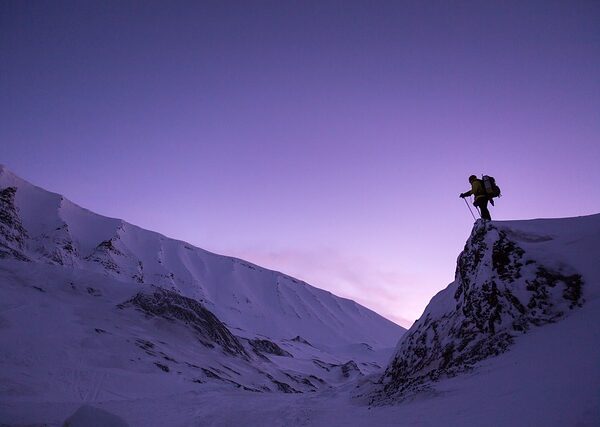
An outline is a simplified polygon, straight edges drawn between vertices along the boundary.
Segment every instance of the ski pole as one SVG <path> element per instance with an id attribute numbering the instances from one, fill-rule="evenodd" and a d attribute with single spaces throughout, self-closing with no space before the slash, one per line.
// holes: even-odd
<path id="1" fill-rule="evenodd" d="M 472 211 L 472 210 L 465 198 L 462 199 L 465 201 L 465 202 L 475 221 L 477 220 L 473 212 Z"/>

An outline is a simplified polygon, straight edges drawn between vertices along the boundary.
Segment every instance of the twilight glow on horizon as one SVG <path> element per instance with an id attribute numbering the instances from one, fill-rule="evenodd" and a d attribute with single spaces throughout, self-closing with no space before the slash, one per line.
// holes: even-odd
<path id="1" fill-rule="evenodd" d="M 458 194 L 469 189 L 468 175 L 486 173 L 495 176 L 504 194 L 491 209 L 492 219 L 507 220 L 586 215 L 600 212 L 600 2 L 588 1 L 424 1 L 237 1 L 51 2 L 5 1 L 0 4 L 0 162 L 27 181 L 56 192 L 97 213 L 118 218 L 217 253 L 236 256 L 291 275 L 359 303 L 406 327 L 419 317 L 431 297 L 453 281 L 456 259 L 469 234 L 474 220 Z"/>

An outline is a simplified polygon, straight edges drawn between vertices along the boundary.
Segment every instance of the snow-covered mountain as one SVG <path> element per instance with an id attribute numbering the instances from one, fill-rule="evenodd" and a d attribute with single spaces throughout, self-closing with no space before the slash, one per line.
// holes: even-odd
<path id="1" fill-rule="evenodd" d="M 87 426 L 94 422 L 109 426 L 296 426 L 398 426 L 600 426 L 600 264 L 600 215 L 548 220 L 476 222 L 457 264 L 455 281 L 433 298 L 418 321 L 406 332 L 359 305 L 285 276 L 234 258 L 219 256 L 117 220 L 98 216 L 16 177 L 5 169 L 0 169 L 0 425 L 60 425 L 71 415 L 68 426 Z"/>
<path id="2" fill-rule="evenodd" d="M 291 394 L 326 390 L 381 369 L 404 329 L 362 306 L 275 271 L 271 271 L 239 259 L 218 255 L 140 228 L 117 219 L 103 217 L 78 206 L 59 195 L 34 186 L 2 167 L 0 171 L 0 402 L 4 405 L 19 402 L 86 402 L 115 399 L 121 401 L 219 389 L 239 389 L 246 392 Z"/>
<path id="3" fill-rule="evenodd" d="M 62 266 L 105 274 L 120 281 L 160 287 L 199 301 L 238 335 L 253 338 L 261 335 L 276 339 L 288 339 L 299 336 L 314 344 L 321 344 L 333 347 L 364 343 L 375 348 L 392 347 L 404 330 L 388 320 L 350 300 L 339 297 L 281 273 L 265 269 L 242 260 L 214 254 L 181 241 L 170 239 L 160 234 L 142 229 L 119 219 L 107 218 L 80 207 L 61 196 L 34 186 L 11 173 L 7 168 L 0 166 L 0 257 Z"/>
<path id="4" fill-rule="evenodd" d="M 573 316 L 590 321 L 586 327 L 597 329 L 600 292 L 600 214 L 586 217 L 551 220 L 477 222 L 463 251 L 458 258 L 455 281 L 433 298 L 422 315 L 400 341 L 396 351 L 381 380 L 382 386 L 373 398 L 374 403 L 396 402 L 423 390 L 436 390 L 438 380 L 455 377 L 472 371 L 483 363 L 495 363 L 494 357 L 511 350 L 514 346 L 527 341 L 527 335 L 535 331 L 538 336 L 549 331 L 544 325 L 561 322 Z M 597 354 L 598 342 L 580 342 L 573 348 L 567 348 L 566 343 L 574 344 L 569 337 L 557 334 L 547 339 L 565 343 L 565 350 L 578 353 L 574 362 Z M 531 364 L 545 363 L 532 355 L 530 360 L 522 361 Z M 521 376 L 515 374 L 514 381 L 522 380 Z M 599 383 L 596 377 L 596 390 L 600 392 Z M 556 375 L 552 371 L 550 364 L 548 375 Z"/>

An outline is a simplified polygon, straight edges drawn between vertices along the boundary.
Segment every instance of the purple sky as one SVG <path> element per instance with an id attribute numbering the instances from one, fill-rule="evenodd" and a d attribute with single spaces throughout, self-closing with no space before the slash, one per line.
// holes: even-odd
<path id="1" fill-rule="evenodd" d="M 538 1 L 411 1 L 326 1 L 54 2 L 2 1 L 0 5 L 0 162 L 33 183 L 63 194 L 75 202 L 101 214 L 114 216 L 219 253 L 237 256 L 297 276 L 314 285 L 355 300 L 406 326 L 419 316 L 431 297 L 453 280 L 456 258 L 470 232 L 472 218 L 458 194 L 468 189 L 468 174 L 494 174 L 505 195 L 491 211 L 495 219 L 575 216 L 600 212 L 600 1 Z"/>

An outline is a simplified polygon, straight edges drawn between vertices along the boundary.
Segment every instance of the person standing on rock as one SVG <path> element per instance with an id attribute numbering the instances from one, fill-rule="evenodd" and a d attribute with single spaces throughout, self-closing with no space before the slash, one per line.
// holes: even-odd
<path id="1" fill-rule="evenodd" d="M 472 188 L 468 192 L 461 193 L 459 197 L 464 198 L 473 195 L 475 199 L 473 205 L 479 208 L 482 219 L 487 220 L 491 220 L 491 216 L 487 206 L 489 200 L 482 181 L 478 179 L 474 174 L 469 177 L 469 182 Z"/>

